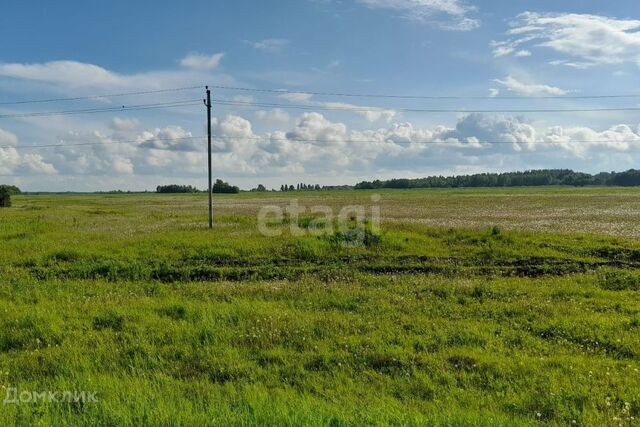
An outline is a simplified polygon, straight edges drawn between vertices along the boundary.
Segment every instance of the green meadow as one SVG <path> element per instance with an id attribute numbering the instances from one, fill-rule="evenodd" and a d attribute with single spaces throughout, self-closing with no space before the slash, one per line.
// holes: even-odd
<path id="1" fill-rule="evenodd" d="M 632 426 L 640 419 L 640 190 L 616 188 L 533 188 L 525 189 L 487 189 L 246 193 L 216 196 L 216 227 L 207 230 L 206 195 L 125 194 L 121 195 L 14 195 L 12 208 L 0 209 L 0 407 L 2 426 L 185 426 L 226 425 L 331 426 L 387 425 L 498 426 L 529 425 Z M 306 210 L 299 216 L 271 217 L 266 225 L 272 237 L 259 232 L 258 213 L 263 206 L 289 206 L 293 199 Z M 340 231 L 332 218 L 320 218 L 310 207 L 323 206 L 335 214 L 350 204 L 364 207 L 366 221 L 350 216 Z M 95 399 L 44 398 L 47 393 L 94 393 Z M 379 232 L 374 226 L 376 210 L 381 215 Z"/>

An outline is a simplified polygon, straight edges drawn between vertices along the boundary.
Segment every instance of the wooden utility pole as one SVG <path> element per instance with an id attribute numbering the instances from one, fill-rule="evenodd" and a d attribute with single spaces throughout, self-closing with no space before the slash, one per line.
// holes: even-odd
<path id="1" fill-rule="evenodd" d="M 207 108 L 207 121 L 208 143 L 208 192 L 209 214 L 209 229 L 213 228 L 214 219 L 213 216 L 212 184 L 212 156 L 211 133 L 211 92 L 206 85 L 206 100 L 204 101 Z"/>

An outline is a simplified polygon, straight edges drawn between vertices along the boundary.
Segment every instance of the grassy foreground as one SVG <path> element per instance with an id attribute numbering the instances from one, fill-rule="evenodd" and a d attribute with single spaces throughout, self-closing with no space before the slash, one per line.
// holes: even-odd
<path id="1" fill-rule="evenodd" d="M 96 391 L 97 402 L 73 401 L 0 402 L 0 417 L 4 425 L 330 425 L 636 425 L 640 416 L 640 190 L 602 189 L 416 190 L 412 191 L 257 194 L 218 197 L 217 229 L 206 230 L 206 199 L 201 195 L 15 196 L 13 208 L 0 210 L 0 382 L 4 401 L 8 392 Z M 264 205 L 288 205 L 294 196 L 302 206 L 326 205 L 336 212 L 345 205 L 379 206 L 382 216 L 382 232 L 352 241 L 349 233 L 313 233 L 311 217 L 305 213 L 299 221 L 303 237 L 288 234 L 290 218 L 270 223 L 271 229 L 284 231 L 279 238 L 258 233 L 257 212 Z"/>

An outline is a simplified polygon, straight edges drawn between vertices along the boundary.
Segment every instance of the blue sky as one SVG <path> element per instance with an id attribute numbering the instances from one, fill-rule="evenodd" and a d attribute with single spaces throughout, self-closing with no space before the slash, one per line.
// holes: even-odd
<path id="1" fill-rule="evenodd" d="M 1 105 L 11 101 L 86 96 L 204 85 L 290 90 L 289 95 L 215 88 L 213 100 L 229 100 L 237 105 L 214 105 L 215 162 L 216 175 L 248 188 L 261 183 L 278 188 L 283 182 L 351 183 L 364 179 L 562 167 L 592 172 L 638 167 L 639 111 L 552 113 L 430 113 L 401 111 L 410 109 L 482 110 L 638 108 L 640 98 L 582 99 L 578 96 L 640 93 L 640 5 L 635 1 L 583 1 L 375 0 L 294 0 L 241 2 L 154 2 L 152 7 L 142 2 L 6 2 L 0 8 L 0 180 L 32 190 L 67 190 L 150 189 L 162 183 L 188 183 L 203 187 L 205 159 L 202 140 L 179 138 L 204 136 L 205 111 L 200 105 L 142 111 L 63 116 L 1 117 L 15 114 L 201 99 L 202 89 L 118 98 L 37 104 Z M 397 99 L 304 95 L 295 91 L 476 97 L 488 99 Z M 54 148 L 29 148 L 29 145 L 65 144 Z M 276 107 L 256 106 L 252 103 L 280 104 Z"/>

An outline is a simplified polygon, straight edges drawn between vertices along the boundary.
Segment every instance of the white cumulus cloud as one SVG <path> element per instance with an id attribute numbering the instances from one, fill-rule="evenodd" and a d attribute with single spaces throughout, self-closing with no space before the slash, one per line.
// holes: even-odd
<path id="1" fill-rule="evenodd" d="M 285 39 L 273 38 L 269 38 L 254 42 L 249 42 L 253 48 L 261 51 L 266 52 L 273 53 L 280 52 L 290 44 L 290 40 Z"/>
<path id="2" fill-rule="evenodd" d="M 43 157 L 39 154 L 26 152 L 22 153 L 18 147 L 18 137 L 13 133 L 0 128 L 0 175 L 17 175 L 34 173 L 47 174 L 55 174 L 57 171 L 53 165 L 44 161 Z"/>
<path id="3" fill-rule="evenodd" d="M 257 135 L 250 120 L 236 114 L 213 119 L 214 148 L 213 159 L 217 174 L 241 182 L 288 180 L 292 176 L 308 176 L 319 182 L 330 176 L 346 177 L 355 176 L 372 179 L 382 170 L 388 176 L 426 175 L 435 173 L 504 170 L 521 170 L 535 168 L 570 168 L 588 171 L 611 170 L 613 157 L 617 169 L 633 166 L 639 160 L 640 135 L 637 129 L 623 123 L 604 129 L 559 126 L 539 127 L 521 117 L 480 114 L 462 115 L 455 125 L 423 127 L 410 122 L 395 122 L 379 128 L 356 129 L 344 123 L 333 121 L 316 111 L 300 115 L 293 125 L 283 123 L 279 130 Z M 103 176 L 103 183 L 118 182 L 118 177 L 129 176 L 131 188 L 141 182 L 153 182 L 152 177 L 169 177 L 176 182 L 204 177 L 206 172 L 206 141 L 202 138 L 193 138 L 191 131 L 176 125 L 138 131 L 133 143 L 118 144 L 119 132 L 107 125 L 106 131 L 70 132 L 59 143 L 97 142 L 101 145 L 63 146 L 35 151 L 20 149 L 21 145 L 0 149 L 0 174 L 11 174 L 34 180 L 32 189 L 46 189 L 46 181 L 35 179 L 40 173 L 68 177 L 59 189 L 84 185 L 87 176 Z"/>
<path id="4" fill-rule="evenodd" d="M 224 53 L 208 54 L 204 54 L 193 52 L 182 58 L 180 62 L 181 66 L 192 69 L 197 70 L 212 70 L 218 67 L 225 54 Z"/>
<path id="5" fill-rule="evenodd" d="M 293 92 L 289 93 L 284 93 L 277 96 L 288 101 L 293 102 L 305 102 L 311 100 L 311 99 L 313 95 L 306 93 L 300 93 Z"/>
<path id="6" fill-rule="evenodd" d="M 512 76 L 509 75 L 503 79 L 495 79 L 494 82 L 499 84 L 508 90 L 512 92 L 528 96 L 547 95 L 561 96 L 565 95 L 569 92 L 557 87 L 542 84 L 530 83 L 526 83 L 518 80 Z"/>
<path id="7" fill-rule="evenodd" d="M 481 25 L 478 19 L 469 18 L 467 15 L 475 10 L 474 7 L 460 0 L 356 0 L 361 4 L 367 7 L 380 9 L 381 8 L 395 10 L 403 17 L 409 19 L 424 22 L 437 22 L 441 29 L 459 31 L 469 31 L 477 28 Z M 436 15 L 446 15 L 450 18 L 448 20 L 434 21 Z"/>
<path id="8" fill-rule="evenodd" d="M 573 59 L 554 60 L 553 64 L 564 65 L 576 68 L 586 68 L 590 66 L 607 64 L 640 63 L 640 20 L 616 19 L 598 15 L 567 13 L 545 13 L 525 12 L 518 16 L 507 33 L 509 39 L 493 43 L 494 56 L 498 57 L 530 51 L 520 49 L 525 46 L 532 48 L 546 48 Z"/>
<path id="9" fill-rule="evenodd" d="M 371 123 L 383 120 L 390 123 L 398 114 L 396 110 L 377 107 L 364 106 L 341 102 L 326 102 L 313 100 L 313 95 L 306 93 L 286 93 L 279 95 L 279 97 L 295 103 L 301 103 L 305 105 L 333 109 L 340 111 L 351 112 L 364 118 Z"/>
<path id="10" fill-rule="evenodd" d="M 213 74 L 212 70 L 220 59 L 217 55 L 210 56 L 186 56 L 182 61 L 185 68 L 173 71 L 150 71 L 127 74 L 119 73 L 94 64 L 71 61 L 53 61 L 41 63 L 0 63 L 0 82 L 7 86 L 14 85 L 17 81 L 25 91 L 32 87 L 31 82 L 39 83 L 39 89 L 44 90 L 52 94 L 63 94 L 69 96 L 95 95 L 101 93 L 155 90 L 170 88 L 201 85 L 203 81 L 208 81 L 223 84 L 233 84 L 233 79 L 223 74 Z"/>
<path id="11" fill-rule="evenodd" d="M 120 131 L 133 131 L 139 128 L 140 124 L 139 120 L 134 118 L 128 118 L 114 117 L 111 121 L 110 126 L 113 130 Z"/>
<path id="12" fill-rule="evenodd" d="M 394 110 L 375 107 L 359 106 L 357 105 L 339 102 L 320 102 L 314 104 L 319 106 L 341 110 L 351 110 L 355 113 L 365 118 L 372 123 L 381 120 L 389 122 L 395 118 L 398 113 Z"/>
<path id="13" fill-rule="evenodd" d="M 26 80 L 67 85 L 72 87 L 81 86 L 115 86 L 122 85 L 124 81 L 124 77 L 96 65 L 72 61 L 50 61 L 52 62 L 30 64 L 12 63 L 0 64 L 0 76 Z"/>
<path id="14" fill-rule="evenodd" d="M 260 110 L 256 111 L 256 118 L 261 121 L 270 124 L 279 124 L 288 123 L 290 120 L 290 115 L 284 110 L 280 108 L 276 108 L 269 110 Z"/>
<path id="15" fill-rule="evenodd" d="M 18 139 L 16 135 L 11 132 L 4 130 L 0 127 L 0 146 L 5 145 L 17 145 L 18 141 Z"/>

